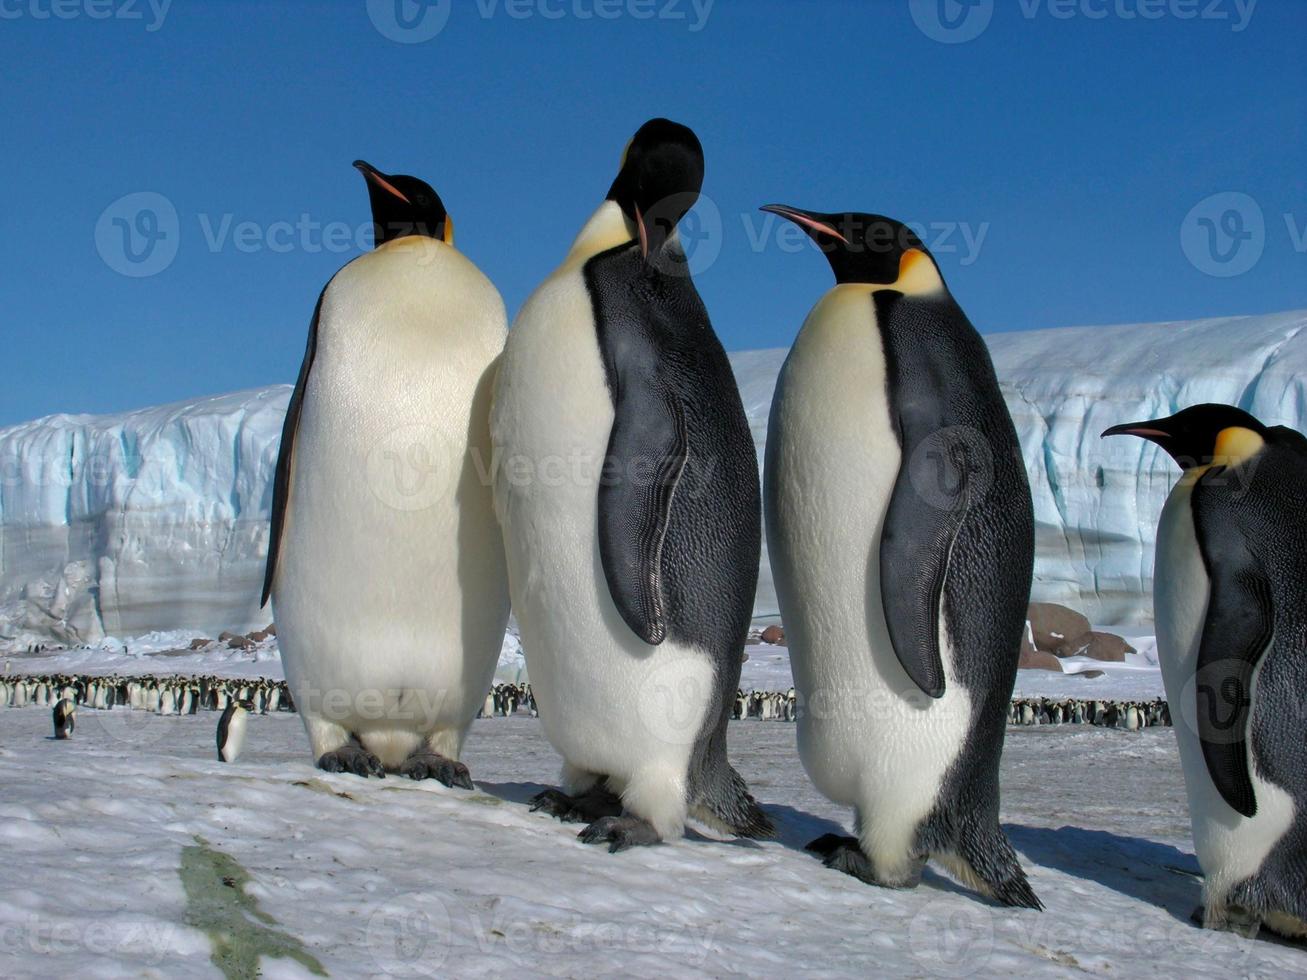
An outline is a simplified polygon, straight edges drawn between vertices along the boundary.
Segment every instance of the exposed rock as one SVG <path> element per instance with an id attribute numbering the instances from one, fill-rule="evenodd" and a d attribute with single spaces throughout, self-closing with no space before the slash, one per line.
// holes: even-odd
<path id="1" fill-rule="evenodd" d="M 773 624 L 768 626 L 761 632 L 760 637 L 761 641 L 769 644 L 785 646 L 786 640 L 784 629 L 781 626 Z"/>
<path id="2" fill-rule="evenodd" d="M 1095 679 L 1104 676 L 1104 671 L 1094 669 L 1079 672 L 1074 676 L 1076 676 L 1086 679 Z"/>
<path id="3" fill-rule="evenodd" d="M 1126 653 L 1137 653 L 1136 649 L 1121 637 L 1110 633 L 1093 631 L 1073 644 L 1064 644 L 1057 652 L 1057 656 L 1083 656 L 1106 662 L 1123 662 Z"/>
<path id="4" fill-rule="evenodd" d="M 192 640 L 189 646 L 189 649 L 195 651 L 204 649 L 214 641 L 201 637 Z"/>
<path id="5" fill-rule="evenodd" d="M 219 642 L 227 643 L 233 639 L 238 638 L 238 635 L 230 631 L 222 631 L 217 638 Z"/>
<path id="6" fill-rule="evenodd" d="M 274 637 L 277 633 L 275 623 L 269 625 L 265 628 L 264 632 Z"/>
<path id="7" fill-rule="evenodd" d="M 265 630 L 259 630 L 247 634 L 247 638 L 254 643 L 261 643 L 267 639 L 271 635 Z"/>
<path id="8" fill-rule="evenodd" d="M 1060 660 L 1053 654 L 1039 650 L 1028 650 L 1022 649 L 1018 666 L 1022 669 L 1041 669 L 1062 672 L 1062 667 Z"/>
<path id="9" fill-rule="evenodd" d="M 1054 653 L 1064 645 L 1078 643 L 1091 632 L 1090 622 L 1085 616 L 1064 606 L 1054 603 L 1037 602 L 1029 604 L 1027 613 L 1035 647 L 1040 650 Z"/>
<path id="10" fill-rule="evenodd" d="M 227 646 L 232 649 L 247 650 L 253 649 L 256 645 L 255 643 L 245 636 L 231 636 L 227 642 Z"/>

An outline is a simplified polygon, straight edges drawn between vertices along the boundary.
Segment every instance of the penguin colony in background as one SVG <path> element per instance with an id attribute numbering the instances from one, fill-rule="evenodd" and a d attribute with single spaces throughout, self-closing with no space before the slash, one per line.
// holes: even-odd
<path id="1" fill-rule="evenodd" d="M 1166 700 L 1112 702 L 1059 698 L 1011 698 L 1033 561 L 1032 502 L 1015 434 L 986 347 L 952 296 L 928 248 L 898 220 L 864 212 L 765 207 L 802 227 L 828 259 L 836 282 L 809 313 L 776 384 L 762 485 L 737 386 L 689 271 L 676 229 L 702 189 L 705 156 L 687 127 L 657 118 L 630 140 L 608 194 L 506 335 L 503 304 L 491 283 L 453 247 L 452 221 L 428 184 L 357 163 L 368 184 L 378 247 L 340 270 L 320 294 L 281 441 L 264 596 L 273 600 L 289 691 L 265 682 L 68 678 L 6 681 L 0 702 L 54 704 L 56 738 L 72 734 L 76 704 L 178 713 L 219 709 L 218 757 L 239 755 L 247 712 L 299 707 L 317 765 L 366 777 L 392 771 L 471 788 L 459 751 L 472 718 L 538 709 L 545 734 L 564 760 L 560 788 L 539 794 L 532 807 L 585 826 L 579 838 L 615 851 L 679 836 L 689 815 L 741 837 L 768 837 L 773 826 L 727 758 L 725 728 L 731 718 L 795 720 L 802 765 L 823 794 L 854 809 L 856 836 L 827 835 L 808 845 L 827 865 L 875 885 L 915 886 L 930 859 L 1004 905 L 1042 907 L 998 824 L 998 768 L 1006 725 L 1090 724 L 1130 730 L 1174 724 L 1210 926 L 1307 938 L 1307 530 L 1301 507 L 1307 439 L 1228 406 L 1206 405 L 1104 432 L 1152 440 L 1181 466 L 1156 539 L 1155 606 Z M 764 515 L 796 687 L 782 694 L 738 689 Z M 511 597 L 533 684 L 490 687 Z"/>
<path id="2" fill-rule="evenodd" d="M 188 715 L 203 711 L 223 711 L 231 702 L 245 702 L 248 713 L 260 715 L 296 710 L 284 681 L 261 678 L 254 680 L 216 677 L 135 677 L 55 675 L 15 675 L 0 681 L 0 707 L 54 706 L 64 697 L 75 707 L 134 709 L 161 713 L 159 691 L 165 686 L 173 686 L 172 715 Z M 1085 725 L 1135 731 L 1172 724 L 1168 702 L 1159 698 L 1152 701 L 1039 697 L 1024 697 L 1011 700 L 1006 717 L 1012 726 Z M 787 691 L 736 690 L 729 720 L 796 722 L 801 708 L 794 688 Z M 540 715 L 529 683 L 500 683 L 492 687 L 476 717 L 481 718 L 512 717 L 521 712 L 535 718 Z"/>

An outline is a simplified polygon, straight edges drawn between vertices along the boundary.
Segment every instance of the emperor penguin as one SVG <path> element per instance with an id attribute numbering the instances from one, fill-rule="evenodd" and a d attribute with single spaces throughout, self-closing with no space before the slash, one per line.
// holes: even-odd
<path id="1" fill-rule="evenodd" d="M 562 264 L 526 301 L 509 336 L 495 389 L 491 428 L 498 460 L 494 500 L 505 534 L 511 595 L 544 734 L 563 758 L 562 791 L 545 791 L 532 804 L 563 819 L 589 822 L 579 838 L 617 850 L 681 836 L 688 813 L 726 833 L 751 837 L 771 835 L 773 826 L 728 761 L 726 731 L 738 683 L 757 579 L 761 532 L 757 458 L 736 382 L 689 272 L 676 227 L 700 194 L 704 171 L 703 147 L 690 128 L 655 118 L 635 132 L 604 202 L 587 221 Z"/>
<path id="2" fill-rule="evenodd" d="M 75 728 L 76 710 L 74 703 L 67 698 L 62 698 L 56 702 L 52 712 L 55 740 L 65 740 L 71 738 Z"/>
<path id="3" fill-rule="evenodd" d="M 243 749 L 249 710 L 249 704 L 231 700 L 220 717 L 216 735 L 217 752 L 219 761 L 228 762 L 235 762 Z"/>
<path id="4" fill-rule="evenodd" d="M 388 174 L 357 160 L 369 190 L 377 248 L 349 262 L 329 282 L 317 300 L 304 360 L 287 411 L 276 470 L 263 602 L 271 596 L 288 688 L 304 723 L 318 768 L 381 777 L 387 770 L 471 789 L 470 774 L 459 760 L 465 737 L 495 670 L 508 616 L 507 577 L 489 480 L 489 405 L 494 369 L 507 330 L 504 306 L 496 287 L 454 246 L 453 225 L 437 192 L 417 177 Z"/>
<path id="5" fill-rule="evenodd" d="M 1307 520 L 1301 506 L 1307 479 L 1307 438 L 1287 427 L 1268 427 L 1246 412 L 1227 405 L 1201 404 L 1166 418 L 1114 426 L 1103 435 L 1135 435 L 1159 445 L 1180 465 L 1182 475 L 1165 502 L 1158 529 L 1154 570 L 1154 605 L 1159 660 L 1183 768 L 1197 859 L 1204 873 L 1204 925 L 1255 934 L 1260 926 L 1297 940 L 1307 938 Z"/>
<path id="6" fill-rule="evenodd" d="M 810 311 L 779 375 L 768 428 L 764 493 L 769 552 L 798 695 L 798 750 L 808 775 L 828 799 L 854 808 L 856 838 L 827 834 L 809 845 L 828 865 L 874 885 L 913 887 L 931 857 L 976 890 L 1005 905 L 1042 908 L 999 824 L 999 765 L 1033 570 L 1033 508 L 1018 443 L 987 349 L 949 291 L 931 254 L 910 228 L 892 218 L 862 213 L 823 213 L 773 204 L 763 208 L 801 226 L 828 258 L 836 283 Z"/>

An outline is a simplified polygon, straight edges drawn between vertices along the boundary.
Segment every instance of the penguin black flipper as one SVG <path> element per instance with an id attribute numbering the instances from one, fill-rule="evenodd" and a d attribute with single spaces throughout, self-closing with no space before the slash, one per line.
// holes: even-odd
<path id="1" fill-rule="evenodd" d="M 1274 634 L 1275 614 L 1272 584 L 1251 548 L 1236 500 L 1239 485 L 1229 467 L 1215 466 L 1198 480 L 1191 497 L 1196 535 L 1210 584 L 1209 599 L 1201 636 L 1196 673 L 1197 724 L 1204 760 L 1211 779 L 1225 802 L 1247 818 L 1256 815 L 1257 806 L 1249 769 L 1248 745 L 1253 671 L 1270 645 Z"/>
<path id="2" fill-rule="evenodd" d="M 667 636 L 662 578 L 661 555 L 676 486 L 686 465 L 689 446 L 685 411 L 675 391 L 659 379 L 660 353 L 647 332 L 631 330 L 600 337 L 614 416 L 598 498 L 598 542 L 603 571 L 614 602 L 624 621 L 646 644 L 659 645 Z"/>
<path id="3" fill-rule="evenodd" d="M 319 295 L 310 326 L 305 355 L 285 416 L 274 480 L 270 534 L 260 608 L 267 605 L 273 585 L 290 488 L 290 476 L 294 443 L 302 410 L 304 397 L 310 373 L 316 354 L 318 327 L 323 300 L 330 282 Z"/>
<path id="4" fill-rule="evenodd" d="M 946 320 L 965 315 L 951 300 L 900 302 L 891 294 L 876 302 L 895 381 L 890 410 L 901 448 L 901 460 L 882 530 L 879 555 L 881 597 L 892 646 L 901 665 L 918 688 L 933 699 L 943 696 L 945 688 L 939 629 L 941 607 L 952 547 L 978 494 L 977 480 L 985 471 L 987 446 L 960 413 L 954 391 L 962 370 L 950 377 L 947 357 L 940 364 L 921 359 L 895 358 L 895 336 L 948 336 L 954 329 Z"/>

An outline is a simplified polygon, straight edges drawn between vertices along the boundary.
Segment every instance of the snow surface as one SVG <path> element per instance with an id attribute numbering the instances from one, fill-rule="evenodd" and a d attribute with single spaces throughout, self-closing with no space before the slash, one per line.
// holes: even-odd
<path id="1" fill-rule="evenodd" d="M 0 637 L 12 648 L 52 640 L 72 644 L 163 629 L 192 628 L 208 635 L 259 628 L 270 618 L 257 607 L 267 542 L 272 475 L 289 386 L 276 386 L 109 416 L 59 415 L 0 430 Z M 1307 310 L 1270 315 L 1179 323 L 1062 329 L 990 335 L 987 340 L 1021 440 L 1034 491 L 1039 540 L 1034 598 L 1065 602 L 1100 623 L 1150 621 L 1151 567 L 1156 518 L 1176 474 L 1168 458 L 1142 440 L 1123 438 L 1099 443 L 1099 432 L 1113 423 L 1155 417 L 1203 400 L 1236 403 L 1269 422 L 1307 428 L 1307 336 Z M 761 459 L 775 378 L 786 351 L 761 349 L 731 355 Z M 755 612 L 774 619 L 778 607 L 765 555 Z"/>
<path id="2" fill-rule="evenodd" d="M 6 860 L 0 883 L 0 976 L 216 977 L 211 936 L 225 938 L 229 967 L 252 966 L 260 950 L 293 951 L 300 959 L 261 957 L 264 976 L 304 976 L 316 964 L 333 976 L 942 976 L 1282 977 L 1307 974 L 1307 950 L 1201 930 L 1188 920 L 1200 897 L 1174 738 L 1169 730 L 1122 731 L 1066 727 L 1009 731 L 1003 765 L 1003 820 L 1047 912 L 999 909 L 931 869 L 915 891 L 884 891 L 827 869 L 801 849 L 809 839 L 848 826 L 848 813 L 823 799 L 802 774 L 792 726 L 747 720 L 729 727 L 732 759 L 779 825 L 779 841 L 716 841 L 705 835 L 615 855 L 576 842 L 577 828 L 528 811 L 525 801 L 556 778 L 558 762 L 534 719 L 524 716 L 476 721 L 465 754 L 478 788 L 471 793 L 395 778 L 368 781 L 314 770 L 296 716 L 252 716 L 245 756 L 230 766 L 214 760 L 214 715 L 166 717 L 139 712 L 80 710 L 73 740 L 53 741 L 48 709 L 0 710 L 0 832 Z"/>

